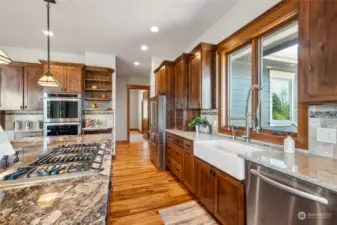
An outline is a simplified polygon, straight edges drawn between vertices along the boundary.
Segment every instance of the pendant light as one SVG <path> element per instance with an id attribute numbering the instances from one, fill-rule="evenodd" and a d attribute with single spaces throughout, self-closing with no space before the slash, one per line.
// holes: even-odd
<path id="1" fill-rule="evenodd" d="M 55 80 L 50 72 L 50 3 L 56 3 L 55 0 L 43 0 L 47 2 L 47 49 L 48 67 L 48 71 L 39 79 L 38 84 L 42 86 L 49 87 L 56 87 L 59 85 L 57 81 Z"/>
<path id="2" fill-rule="evenodd" d="M 10 64 L 12 62 L 10 58 L 4 53 L 6 52 L 3 52 L 0 48 L 0 64 Z"/>

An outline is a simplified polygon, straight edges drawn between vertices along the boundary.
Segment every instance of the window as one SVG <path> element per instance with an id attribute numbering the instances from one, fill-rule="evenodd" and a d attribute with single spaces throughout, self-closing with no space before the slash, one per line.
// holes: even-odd
<path id="1" fill-rule="evenodd" d="M 262 57 L 259 60 L 261 64 L 260 81 L 260 85 L 262 89 L 261 118 L 261 125 L 262 129 L 267 130 L 288 132 L 297 133 L 297 116 L 298 112 L 297 107 L 298 98 L 297 81 L 297 69 L 298 59 L 297 54 L 298 44 L 298 30 L 297 21 L 295 21 L 260 38 L 261 53 Z"/>
<path id="2" fill-rule="evenodd" d="M 270 90 L 269 94 L 270 100 L 269 106 L 270 110 L 270 126 L 290 126 L 295 123 L 293 122 L 294 114 L 294 96 L 293 94 L 295 74 L 293 73 L 284 72 L 280 71 L 271 70 L 269 71 L 270 83 Z"/>
<path id="3" fill-rule="evenodd" d="M 284 1 L 269 10 L 257 19 L 248 24 L 235 33 L 228 37 L 218 45 L 219 59 L 219 123 L 219 132 L 231 135 L 230 125 L 243 127 L 246 121 L 232 120 L 234 118 L 241 118 L 245 116 L 245 109 L 249 88 L 255 87 L 249 101 L 249 124 L 251 128 L 254 123 L 252 138 L 279 144 L 283 144 L 285 133 L 292 132 L 296 142 L 296 146 L 303 149 L 308 148 L 307 121 L 307 105 L 298 103 L 298 34 L 298 6 L 296 1 Z M 244 129 L 237 129 L 236 135 L 244 134 Z"/>
<path id="4" fill-rule="evenodd" d="M 228 93 L 229 110 L 228 114 L 230 119 L 229 121 L 229 125 L 244 127 L 245 125 L 245 121 L 246 101 L 248 92 L 252 85 L 252 45 L 247 45 L 229 54 L 228 59 L 229 65 L 228 70 L 228 86 L 229 84 Z M 252 108 L 250 100 L 248 109 L 250 114 Z"/>

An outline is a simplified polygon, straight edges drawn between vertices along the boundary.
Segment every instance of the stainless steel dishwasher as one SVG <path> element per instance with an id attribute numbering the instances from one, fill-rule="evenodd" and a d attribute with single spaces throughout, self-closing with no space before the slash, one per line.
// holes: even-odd
<path id="1" fill-rule="evenodd" d="M 246 195 L 247 225 L 337 225 L 337 193 L 296 178 L 259 165 L 251 162 L 246 162 Z"/>

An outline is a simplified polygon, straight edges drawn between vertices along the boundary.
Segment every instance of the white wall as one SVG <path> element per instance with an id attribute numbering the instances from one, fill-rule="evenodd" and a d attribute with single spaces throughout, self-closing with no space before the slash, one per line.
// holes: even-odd
<path id="1" fill-rule="evenodd" d="M 201 42 L 205 42 L 217 44 L 235 32 L 272 7 L 276 4 L 282 0 L 239 0 L 239 2 L 233 6 L 230 10 L 226 12 L 222 18 L 221 18 L 213 25 L 202 35 L 189 45 L 185 50 L 186 52 L 190 52 L 195 46 Z"/>
<path id="2" fill-rule="evenodd" d="M 140 118 L 139 118 L 140 116 L 138 110 L 139 106 L 138 97 L 138 90 L 130 90 L 130 103 L 129 101 L 130 107 L 130 116 L 129 120 L 130 124 L 130 129 L 138 129 L 138 125 Z"/>
<path id="3" fill-rule="evenodd" d="M 138 124 L 138 130 L 141 131 L 142 131 L 142 106 L 143 94 L 144 90 L 138 90 L 138 113 L 139 117 Z"/>
<path id="4" fill-rule="evenodd" d="M 149 85 L 150 81 L 150 77 L 144 76 L 128 76 L 118 75 L 116 78 L 117 87 L 116 88 L 116 140 L 127 140 L 127 103 L 126 105 L 127 99 L 127 85 Z"/>
<path id="5" fill-rule="evenodd" d="M 47 53 L 45 50 L 35 49 L 29 49 L 13 47 L 1 46 L 0 48 L 4 50 L 9 57 L 14 61 L 26 62 L 35 63 L 39 63 L 39 60 L 46 60 L 47 58 Z M 51 52 L 51 60 L 67 62 L 78 63 L 85 63 L 85 55 L 56 52 Z"/>

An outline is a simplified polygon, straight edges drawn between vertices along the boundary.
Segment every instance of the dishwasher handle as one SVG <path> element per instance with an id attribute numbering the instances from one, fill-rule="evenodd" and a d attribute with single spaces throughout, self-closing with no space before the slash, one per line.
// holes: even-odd
<path id="1" fill-rule="evenodd" d="M 256 170 L 254 169 L 250 169 L 250 172 L 254 175 L 255 175 L 267 183 L 280 189 L 288 192 L 295 195 L 317 202 L 327 205 L 328 205 L 328 200 L 325 198 L 324 198 L 307 193 L 285 185 L 275 181 L 261 174 Z"/>

